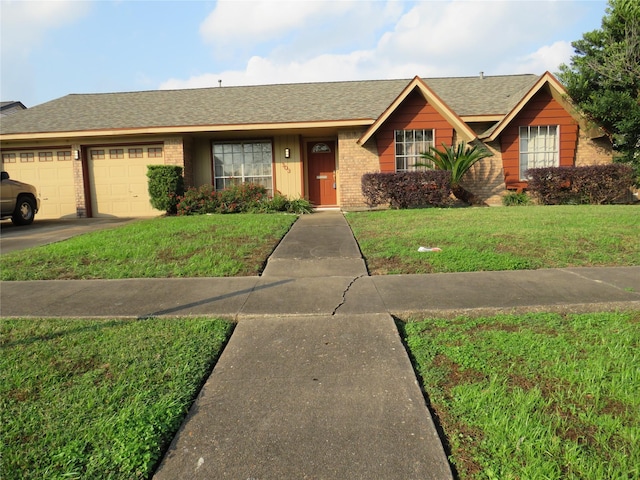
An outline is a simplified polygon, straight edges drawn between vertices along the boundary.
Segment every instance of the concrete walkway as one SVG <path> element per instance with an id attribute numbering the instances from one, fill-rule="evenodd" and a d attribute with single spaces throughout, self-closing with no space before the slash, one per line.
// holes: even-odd
<path id="1" fill-rule="evenodd" d="M 154 478 L 158 480 L 179 478 L 332 479 L 382 478 L 389 479 L 451 479 L 451 471 L 441 443 L 393 321 L 372 287 L 365 303 L 375 306 L 376 313 L 339 313 L 354 282 L 367 275 L 366 267 L 348 225 L 340 213 L 334 212 L 301 217 L 271 256 L 260 280 L 243 304 L 241 318 L 228 345 L 170 448 Z"/>
<path id="2" fill-rule="evenodd" d="M 154 479 L 197 478 L 278 479 L 287 478 L 335 479 L 339 478 L 432 479 L 452 478 L 449 465 L 391 315 L 447 315 L 531 311 L 591 311 L 640 308 L 640 267 L 612 268 L 580 268 L 527 271 L 370 277 L 346 221 L 340 212 L 324 212 L 301 217 L 271 256 L 261 277 L 228 278 L 10 282 L 1 283 L 0 302 L 2 316 L 129 317 L 204 315 L 229 316 L 239 321 L 230 341 L 181 428 Z"/>

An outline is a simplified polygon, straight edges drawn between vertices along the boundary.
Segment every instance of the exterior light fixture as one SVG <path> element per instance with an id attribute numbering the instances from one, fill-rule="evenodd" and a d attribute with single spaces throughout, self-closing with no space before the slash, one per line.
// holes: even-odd
<path id="1" fill-rule="evenodd" d="M 290 148 L 285 148 L 284 151 L 284 157 L 288 159 L 289 159 L 291 155 Z"/>
<path id="2" fill-rule="evenodd" d="M 79 160 L 80 158 L 80 154 L 79 150 L 74 150 L 74 158 L 75 160 Z"/>

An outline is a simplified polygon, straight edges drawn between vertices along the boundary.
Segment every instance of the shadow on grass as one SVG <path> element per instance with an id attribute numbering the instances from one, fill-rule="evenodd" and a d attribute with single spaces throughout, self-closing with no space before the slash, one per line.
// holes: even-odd
<path id="1" fill-rule="evenodd" d="M 71 335 L 87 331 L 95 331 L 106 328 L 118 326 L 123 324 L 124 319 L 116 320 L 103 321 L 96 319 L 96 323 L 77 328 L 73 328 L 42 335 L 36 335 L 19 340 L 6 342 L 7 343 L 0 342 L 0 346 L 3 348 L 9 348 L 21 345 L 25 346 L 42 341 L 48 341 L 56 339 L 66 335 Z M 31 321 L 30 319 L 26 319 L 23 321 Z M 128 319 L 128 321 L 133 321 L 132 319 Z"/>
<path id="2" fill-rule="evenodd" d="M 444 449 L 450 467 L 455 480 L 461 479 L 455 465 L 451 463 L 450 459 L 452 454 L 451 446 L 436 411 L 433 408 L 428 393 L 425 391 L 423 379 L 417 369 L 417 363 L 406 341 L 406 336 L 407 336 L 405 328 L 406 322 L 396 316 L 392 316 L 398 330 L 403 345 L 412 365 L 414 373 L 417 379 L 427 407 L 430 413 L 436 428 L 439 437 Z"/>

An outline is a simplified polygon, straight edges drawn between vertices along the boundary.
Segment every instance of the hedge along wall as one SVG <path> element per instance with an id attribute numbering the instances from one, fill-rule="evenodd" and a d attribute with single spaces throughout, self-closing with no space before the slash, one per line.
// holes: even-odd
<path id="1" fill-rule="evenodd" d="M 543 204 L 549 205 L 568 204 L 602 204 L 621 203 L 629 200 L 629 193 L 634 181 L 634 175 L 632 167 L 627 164 L 610 164 L 577 167 L 560 167 L 538 168 L 528 170 L 529 179 L 529 191 Z"/>

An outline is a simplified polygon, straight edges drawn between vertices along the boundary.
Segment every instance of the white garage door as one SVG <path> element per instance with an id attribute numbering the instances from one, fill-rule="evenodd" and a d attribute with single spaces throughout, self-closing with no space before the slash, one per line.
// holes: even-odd
<path id="1" fill-rule="evenodd" d="M 152 208 L 149 201 L 148 188 L 147 165 L 164 163 L 162 147 L 156 146 L 133 147 L 125 146 L 111 146 L 102 148 L 91 148 L 88 153 L 89 157 L 88 161 L 91 190 L 92 211 L 93 217 L 131 217 L 156 216 L 163 213 Z"/>
<path id="2" fill-rule="evenodd" d="M 64 217 L 76 217 L 76 204 L 73 171 L 73 164 L 70 150 L 34 150 L 30 151 L 3 152 L 2 156 L 3 162 L 3 170 L 7 171 L 11 178 L 34 185 L 37 189 L 41 201 L 39 211 L 35 219 L 52 219 Z"/>

